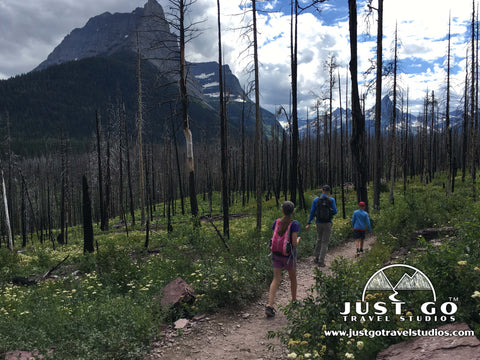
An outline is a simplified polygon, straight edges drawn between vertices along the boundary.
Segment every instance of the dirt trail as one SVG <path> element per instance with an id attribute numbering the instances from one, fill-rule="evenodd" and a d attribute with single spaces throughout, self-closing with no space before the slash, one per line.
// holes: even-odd
<path id="1" fill-rule="evenodd" d="M 282 311 L 278 310 L 274 318 L 265 318 L 265 306 L 268 301 L 268 289 L 259 300 L 236 313 L 223 311 L 194 322 L 191 322 L 179 337 L 174 330 L 169 331 L 165 339 L 154 344 L 152 352 L 144 357 L 145 360 L 167 359 L 172 360 L 220 360 L 227 359 L 250 360 L 278 360 L 286 358 L 287 350 L 278 339 L 266 339 L 267 332 L 279 330 L 287 325 L 287 321 Z M 314 283 L 313 270 L 314 266 L 313 257 L 299 259 L 297 266 L 297 278 L 298 284 L 297 297 L 300 301 L 307 296 L 307 292 Z M 352 241 L 329 250 L 326 257 L 326 267 L 321 269 L 328 273 L 330 264 L 335 257 L 341 256 L 347 258 L 354 258 L 354 245 Z M 288 275 L 284 274 L 275 299 L 275 307 L 287 305 L 291 298 Z M 364 248 L 368 249 L 374 241 L 375 237 L 371 236 L 365 240 Z"/>

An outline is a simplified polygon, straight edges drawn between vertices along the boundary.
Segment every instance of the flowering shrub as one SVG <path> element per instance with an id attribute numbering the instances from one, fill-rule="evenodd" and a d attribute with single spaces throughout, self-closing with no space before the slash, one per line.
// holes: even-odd
<path id="1" fill-rule="evenodd" d="M 467 196 L 462 197 L 462 188 L 456 190 L 459 194 L 448 199 L 437 195 L 442 189 L 437 187 L 429 188 L 412 185 L 409 193 L 403 197 L 397 197 L 394 205 L 382 204 L 382 211 L 375 215 L 375 233 L 378 241 L 368 254 L 357 263 L 340 258 L 331 265 L 331 275 L 327 276 L 320 272 L 316 272 L 316 284 L 306 299 L 297 307 L 286 307 L 284 311 L 291 324 L 287 330 L 269 334 L 281 338 L 289 349 L 289 359 L 318 358 L 332 360 L 357 359 L 362 360 L 373 359 L 379 351 L 393 343 L 405 340 L 404 336 L 388 337 L 358 336 L 349 337 L 338 333 L 334 336 L 326 336 L 326 331 L 365 331 L 417 329 L 427 329 L 445 323 L 439 320 L 424 321 L 414 309 L 404 308 L 400 316 L 394 316 L 388 321 L 348 321 L 339 316 L 345 301 L 360 301 L 363 289 L 369 277 L 389 262 L 392 250 L 411 244 L 411 231 L 427 227 L 455 226 L 459 228 L 459 235 L 454 238 L 444 237 L 441 244 L 432 244 L 421 238 L 418 245 L 423 251 L 412 250 L 396 261 L 414 266 L 427 274 L 436 290 L 438 302 L 453 301 L 458 308 L 454 319 L 467 322 L 479 337 L 480 335 L 480 225 L 480 204 L 466 201 Z M 419 291 L 412 291 L 402 295 L 407 304 L 422 304 L 426 295 Z M 387 293 L 378 292 L 366 294 L 366 301 L 390 303 Z"/>

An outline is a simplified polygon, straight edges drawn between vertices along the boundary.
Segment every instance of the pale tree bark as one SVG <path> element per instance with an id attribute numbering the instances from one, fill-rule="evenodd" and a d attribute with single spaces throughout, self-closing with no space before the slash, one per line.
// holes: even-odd
<path id="1" fill-rule="evenodd" d="M 1 172 L 2 182 L 2 186 L 4 203 L 5 215 L 5 219 L 7 230 L 8 241 L 7 246 L 9 250 L 13 250 L 13 239 L 10 221 L 9 212 L 8 202 L 6 189 L 3 169 Z"/>
<path id="2" fill-rule="evenodd" d="M 185 14 L 187 5 L 184 0 L 179 0 L 178 4 L 179 16 L 179 35 L 180 57 L 180 88 L 181 112 L 183 123 L 184 134 L 186 142 L 186 154 L 187 170 L 189 178 L 189 188 L 191 211 L 192 216 L 196 218 L 198 215 L 198 204 L 196 196 L 196 188 L 193 145 L 193 141 L 192 134 L 189 123 L 188 106 L 187 83 L 186 70 L 185 49 L 186 39 L 185 34 L 186 30 L 185 25 Z"/>

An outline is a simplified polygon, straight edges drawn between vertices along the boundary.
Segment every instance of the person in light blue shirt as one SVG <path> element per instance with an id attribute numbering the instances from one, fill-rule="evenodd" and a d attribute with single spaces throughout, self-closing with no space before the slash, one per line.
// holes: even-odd
<path id="1" fill-rule="evenodd" d="M 366 204 L 362 200 L 359 204 L 359 209 L 354 212 L 352 218 L 353 236 L 355 240 L 356 246 L 356 253 L 355 257 L 358 257 L 363 251 L 363 247 L 365 235 L 367 229 L 370 233 L 372 232 L 371 227 L 369 216 L 365 210 Z"/>
<path id="2" fill-rule="evenodd" d="M 337 214 L 337 209 L 335 199 L 330 197 L 331 189 L 329 185 L 324 185 L 322 188 L 322 194 L 314 199 L 311 208 L 308 223 L 305 230 L 308 230 L 314 217 L 316 217 L 317 240 L 314 252 L 315 257 L 314 261 L 318 266 L 323 267 L 325 266 L 325 258 L 331 233 L 332 225 L 332 219 L 335 214 Z M 323 211 L 317 211 L 326 198 L 330 199 L 330 207 L 328 216 L 319 219 L 320 213 Z"/>

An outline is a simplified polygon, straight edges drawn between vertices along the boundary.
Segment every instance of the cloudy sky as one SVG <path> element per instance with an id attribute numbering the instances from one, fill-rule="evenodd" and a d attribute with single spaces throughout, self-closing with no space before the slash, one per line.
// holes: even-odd
<path id="1" fill-rule="evenodd" d="M 465 55 L 467 50 L 472 6 L 471 0 L 384 0 L 384 59 L 391 59 L 395 24 L 398 24 L 400 71 L 400 83 L 405 92 L 408 86 L 411 106 L 417 105 L 419 110 L 426 91 L 434 91 L 440 96 L 445 92 L 447 40 L 449 12 L 452 18 L 453 89 L 461 92 L 465 75 Z M 143 6 L 147 0 L 0 0 L 0 79 L 28 72 L 41 63 L 61 40 L 75 28 L 83 27 L 90 17 L 106 12 L 130 12 L 139 6 Z M 299 109 L 303 116 L 307 110 L 324 91 L 327 78 L 325 63 L 330 56 L 335 56 L 344 85 L 349 59 L 348 0 L 329 0 L 321 5 L 321 12 L 303 12 L 299 18 L 298 41 L 299 87 Z M 280 105 L 288 106 L 290 94 L 290 66 L 289 49 L 290 9 L 289 0 L 259 1 L 257 7 L 262 10 L 258 15 L 261 106 L 273 111 Z M 224 60 L 245 86 L 251 78 L 247 71 L 252 59 L 247 47 L 248 39 L 242 36 L 242 28 L 252 17 L 244 11 L 245 0 L 221 0 L 224 50 Z M 203 21 L 197 26 L 203 33 L 189 45 L 187 56 L 189 61 L 206 61 L 217 60 L 216 0 L 197 0 L 188 16 L 192 22 Z M 365 9 L 363 0 L 357 0 L 359 19 L 359 71 L 364 72 L 369 66 L 375 52 L 376 22 L 364 17 Z M 168 14 L 170 0 L 158 0 Z M 371 94 L 366 100 L 371 104 L 375 95 Z M 389 83 L 385 81 L 385 95 Z M 453 100 L 460 101 L 460 93 Z M 305 5 L 308 0 L 298 0 Z"/>

